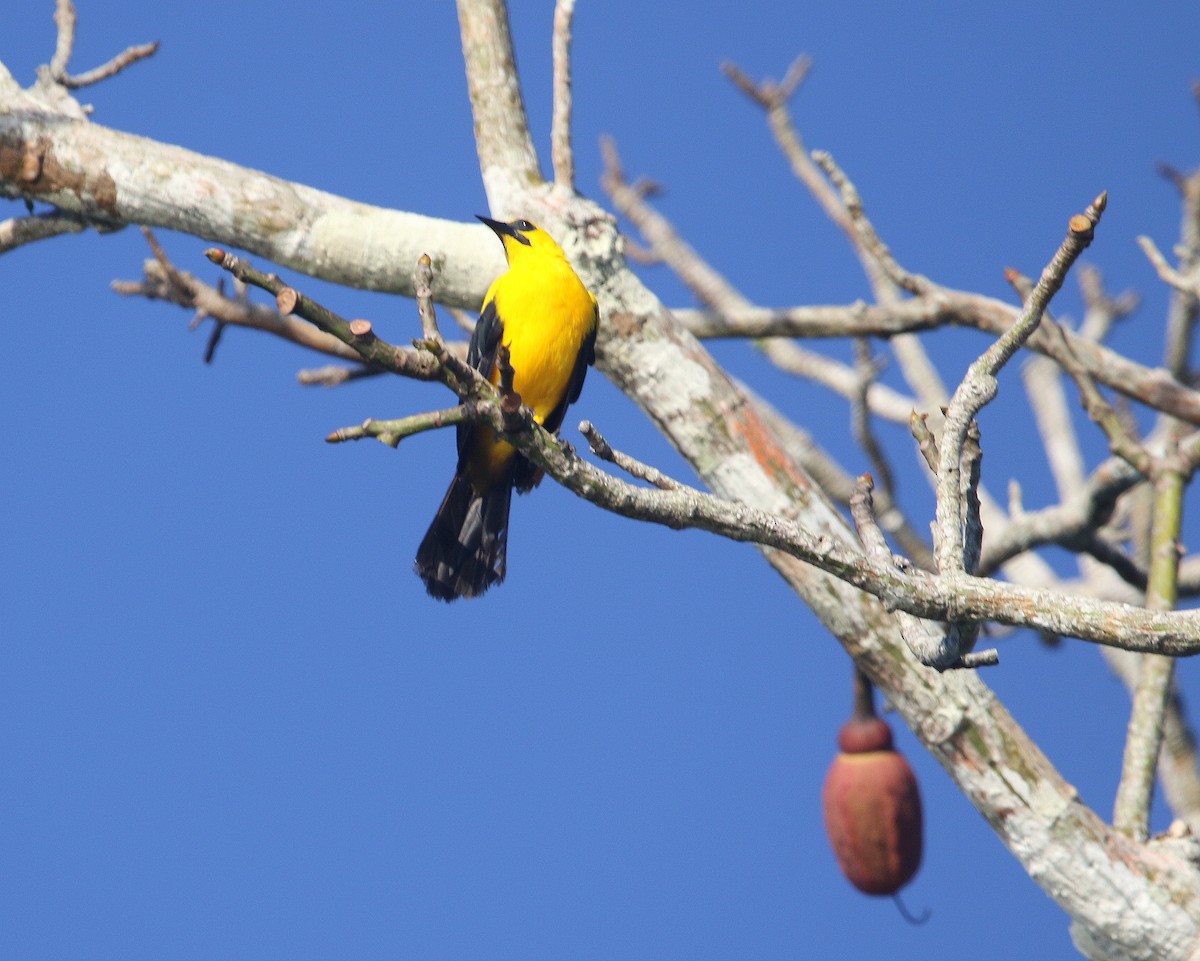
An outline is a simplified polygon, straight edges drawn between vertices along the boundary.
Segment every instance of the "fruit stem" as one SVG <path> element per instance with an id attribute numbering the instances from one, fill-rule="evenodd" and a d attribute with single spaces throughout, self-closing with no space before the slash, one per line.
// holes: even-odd
<path id="1" fill-rule="evenodd" d="M 874 689 L 872 683 L 862 671 L 855 664 L 854 671 L 854 698 L 853 721 L 865 721 L 877 718 L 874 701 Z"/>

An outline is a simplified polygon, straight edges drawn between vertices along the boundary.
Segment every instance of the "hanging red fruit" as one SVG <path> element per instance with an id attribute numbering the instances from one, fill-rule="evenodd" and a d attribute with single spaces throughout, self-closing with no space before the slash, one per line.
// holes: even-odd
<path id="1" fill-rule="evenodd" d="M 910 881 L 920 865 L 922 853 L 922 815 L 918 782 L 906 759 L 894 749 L 891 728 L 875 714 L 872 685 L 857 669 L 855 673 L 855 705 L 852 717 L 841 729 L 838 736 L 840 752 L 829 769 L 822 796 L 826 830 L 841 870 L 858 890 L 871 895 L 892 895 Z"/>

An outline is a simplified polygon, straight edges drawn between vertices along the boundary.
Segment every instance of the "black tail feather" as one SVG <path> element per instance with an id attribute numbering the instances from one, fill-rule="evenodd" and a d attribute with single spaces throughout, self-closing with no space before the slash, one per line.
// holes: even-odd
<path id="1" fill-rule="evenodd" d="M 512 490 L 511 476 L 482 495 L 477 495 L 466 477 L 459 473 L 454 478 L 418 550 L 414 567 L 431 597 L 446 601 L 478 596 L 505 578 L 507 529 Z"/>

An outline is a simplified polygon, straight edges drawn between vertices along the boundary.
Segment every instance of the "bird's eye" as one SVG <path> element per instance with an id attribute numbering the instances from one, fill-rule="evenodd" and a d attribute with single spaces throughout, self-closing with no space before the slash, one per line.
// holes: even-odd
<path id="1" fill-rule="evenodd" d="M 516 230 L 524 232 L 537 229 L 528 220 L 516 220 L 512 225 Z"/>

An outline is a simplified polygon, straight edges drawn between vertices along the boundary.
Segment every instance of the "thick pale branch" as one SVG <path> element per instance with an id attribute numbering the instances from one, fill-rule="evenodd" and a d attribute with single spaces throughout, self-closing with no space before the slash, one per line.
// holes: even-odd
<path id="1" fill-rule="evenodd" d="M 572 89 L 570 52 L 575 0 L 557 0 L 555 8 L 552 46 L 553 56 L 553 103 L 551 136 L 553 169 L 556 185 L 572 192 L 575 188 L 575 167 L 571 128 L 572 108 Z"/>
<path id="2" fill-rule="evenodd" d="M 479 224 L 456 223 L 362 204 L 178 147 L 158 143 L 81 120 L 35 110 L 23 91 L 0 87 L 0 196 L 48 202 L 67 215 L 116 227 L 130 223 L 173 229 L 251 252 L 280 265 L 331 281 L 365 289 L 414 295 L 412 265 L 423 252 L 430 253 L 437 278 L 437 301 L 476 310 L 491 279 L 503 269 L 503 258 L 488 230 Z"/>
<path id="3" fill-rule="evenodd" d="M 541 184 L 543 179 L 529 129 L 516 67 L 506 5 L 502 0 L 458 0 L 460 32 L 476 135 L 476 143 L 483 180 L 493 214 L 504 218 L 510 211 L 507 203 L 519 192 Z"/>
<path id="4" fill-rule="evenodd" d="M 859 385 L 851 404 L 851 431 L 858 445 L 866 454 L 883 490 L 890 499 L 895 492 L 894 475 L 884 450 L 875 435 L 868 398 L 870 390 L 877 382 L 881 367 L 872 356 L 870 342 L 863 337 L 854 340 L 855 368 Z"/>

